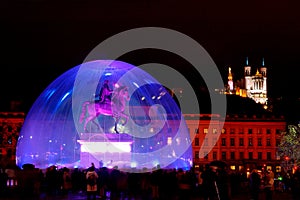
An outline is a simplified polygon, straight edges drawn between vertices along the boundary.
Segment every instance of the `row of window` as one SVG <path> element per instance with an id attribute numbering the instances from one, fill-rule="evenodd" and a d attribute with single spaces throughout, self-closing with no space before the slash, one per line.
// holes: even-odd
<path id="1" fill-rule="evenodd" d="M 234 138 L 230 138 L 230 146 L 236 146 L 236 139 Z M 194 146 L 199 146 L 200 144 L 200 139 L 196 137 L 194 140 Z M 267 138 L 266 141 L 265 146 L 272 146 L 271 139 L 272 138 Z M 227 146 L 226 138 L 221 138 L 221 146 Z M 239 146 L 245 146 L 244 139 L 245 138 L 239 138 Z M 262 138 L 257 138 L 257 146 L 263 146 Z M 253 138 L 248 138 L 248 146 L 254 146 L 253 142 Z M 203 144 L 204 146 L 208 146 L 209 145 L 208 138 L 204 138 Z M 217 138 L 213 138 L 212 145 L 215 145 L 217 142 Z M 279 146 L 280 142 L 280 139 L 276 139 L 276 146 Z"/>
<path id="2" fill-rule="evenodd" d="M 221 160 L 226 160 L 231 159 L 229 160 L 234 160 L 238 159 L 241 160 L 245 159 L 245 152 L 238 152 L 239 153 L 239 157 L 237 159 L 236 154 L 237 152 L 230 152 L 229 154 L 229 158 L 226 156 L 228 156 L 227 153 L 229 153 L 224 151 L 222 152 L 221 153 Z M 253 152 L 248 152 L 248 157 L 247 159 L 251 160 L 256 159 L 261 160 L 265 159 L 263 157 L 263 152 L 257 152 L 257 157 L 255 158 L 254 159 Z M 266 160 L 272 160 L 272 154 L 271 152 L 267 152 L 266 156 Z M 212 151 L 212 158 L 213 160 L 217 160 L 218 159 L 217 154 L 218 153 L 214 151 L 213 153 Z M 195 158 L 197 159 L 201 158 L 199 156 L 199 151 L 195 151 Z M 203 158 L 207 160 L 208 158 L 208 152 L 204 152 Z"/>
<path id="3" fill-rule="evenodd" d="M 11 125 L 3 124 L 5 125 L 1 124 L 0 127 L 0 133 L 11 132 L 17 132 L 19 133 L 21 129 L 21 126 L 23 125 L 17 124 L 9 124 Z"/>
<path id="4" fill-rule="evenodd" d="M 234 129 L 236 128 L 230 128 L 229 131 L 230 134 L 234 134 L 236 133 L 243 134 L 245 133 L 245 129 L 243 128 Z M 261 128 L 257 128 L 256 131 L 257 134 L 263 134 L 263 129 Z M 248 134 L 253 134 L 254 132 L 255 131 L 251 128 L 247 129 L 246 129 Z M 203 134 L 208 134 L 209 132 L 208 128 L 204 128 L 203 130 Z M 213 134 L 217 134 L 218 133 L 218 129 L 217 128 L 213 128 L 212 131 Z M 266 129 L 266 134 L 270 134 L 272 133 L 272 129 Z M 280 129 L 276 129 L 275 132 L 277 134 L 281 134 L 282 130 Z M 227 131 L 224 127 L 221 131 L 222 134 L 226 134 L 227 132 Z M 199 128 L 196 128 L 195 131 L 196 134 L 199 134 L 200 132 Z"/>

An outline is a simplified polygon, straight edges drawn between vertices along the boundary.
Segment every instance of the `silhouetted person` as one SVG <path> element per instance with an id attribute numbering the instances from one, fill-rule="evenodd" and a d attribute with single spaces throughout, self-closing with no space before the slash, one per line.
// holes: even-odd
<path id="1" fill-rule="evenodd" d="M 218 195 L 217 193 L 218 191 L 216 187 L 216 173 L 217 167 L 213 166 L 206 166 L 206 170 L 201 174 L 201 177 L 203 181 L 202 185 L 203 187 L 203 194 L 204 200 L 212 200 L 216 199 Z"/>
<path id="2" fill-rule="evenodd" d="M 299 194 L 300 188 L 300 168 L 298 168 L 296 172 L 292 175 L 291 180 L 291 188 L 293 199 L 294 200 L 299 200 L 300 198 L 300 192 Z"/>
<path id="3" fill-rule="evenodd" d="M 264 190 L 265 188 L 265 199 L 268 200 L 272 200 L 273 192 L 274 178 L 274 174 L 273 172 L 269 170 L 266 174 L 264 180 L 265 186 Z"/>
<path id="4" fill-rule="evenodd" d="M 54 195 L 56 195 L 58 191 L 58 172 L 56 167 L 54 166 L 50 166 L 47 170 L 45 176 L 46 174 L 46 182 L 48 186 L 47 189 L 47 194 L 51 196 Z"/>
<path id="5" fill-rule="evenodd" d="M 0 196 L 5 196 L 8 188 L 7 189 L 7 184 L 8 176 L 5 172 L 3 168 L 0 167 Z"/>
<path id="6" fill-rule="evenodd" d="M 97 183 L 98 175 L 95 170 L 95 167 L 92 165 L 93 166 L 89 167 L 87 173 L 86 172 L 87 186 L 86 190 L 87 192 L 87 199 L 89 200 L 93 199 L 94 200 L 96 199 L 97 187 Z"/>
<path id="7" fill-rule="evenodd" d="M 108 169 L 105 167 L 101 167 L 99 171 L 98 172 L 98 177 L 99 175 L 98 181 L 100 196 L 100 198 L 102 198 L 106 199 L 106 193 L 108 189 L 109 191 L 109 181 L 110 175 Z"/>
<path id="8" fill-rule="evenodd" d="M 230 185 L 230 180 L 229 175 L 226 170 L 225 168 L 219 168 L 217 174 L 217 187 L 218 185 L 219 195 L 221 200 L 228 200 L 230 199 L 229 195 Z"/>
<path id="9" fill-rule="evenodd" d="M 71 174 L 72 188 L 72 190 L 75 194 L 75 192 L 79 192 L 82 188 L 80 187 L 81 181 L 81 173 L 78 168 L 75 168 Z"/>
<path id="10" fill-rule="evenodd" d="M 253 169 L 250 175 L 250 188 L 251 198 L 254 200 L 258 200 L 260 187 L 261 181 L 260 175 L 258 174 L 257 169 Z"/>

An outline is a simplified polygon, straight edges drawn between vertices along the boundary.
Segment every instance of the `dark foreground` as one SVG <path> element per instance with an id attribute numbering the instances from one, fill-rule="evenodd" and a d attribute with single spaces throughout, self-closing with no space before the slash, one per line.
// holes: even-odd
<path id="1" fill-rule="evenodd" d="M 18 194 L 18 192 L 13 190 L 12 190 L 7 193 L 7 194 L 0 196 L 0 200 L 19 200 L 23 199 L 32 200 L 66 200 L 82 200 L 87 199 L 87 196 L 85 192 L 69 193 L 66 195 L 59 194 L 50 196 L 44 193 L 41 193 L 37 196 L 26 197 L 22 195 Z M 155 200 L 150 196 L 140 196 L 130 197 L 127 195 L 122 195 L 119 197 L 112 198 L 112 197 L 101 198 L 97 195 L 96 199 L 99 200 L 99 199 L 106 200 L 119 200 L 117 199 L 124 200 Z M 297 200 L 297 198 L 293 198 L 291 192 L 284 192 L 274 191 L 273 194 L 273 199 L 271 200 Z M 243 191 L 230 198 L 230 200 L 251 200 L 251 198 L 248 192 L 243 192 Z M 202 198 L 201 195 L 196 194 L 189 198 L 186 198 L 186 200 L 203 200 L 203 196 Z M 177 200 L 181 199 L 179 197 L 175 195 L 174 197 L 165 197 L 159 198 L 162 200 Z M 265 195 L 263 191 L 262 191 L 259 196 L 259 200 L 265 200 Z"/>

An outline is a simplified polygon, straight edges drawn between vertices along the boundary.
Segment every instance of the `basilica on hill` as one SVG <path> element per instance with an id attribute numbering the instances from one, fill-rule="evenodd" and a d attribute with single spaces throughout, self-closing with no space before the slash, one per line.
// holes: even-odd
<path id="1" fill-rule="evenodd" d="M 264 105 L 264 108 L 267 109 L 268 98 L 267 97 L 267 69 L 264 64 L 264 59 L 262 60 L 262 64 L 261 66 L 256 68 L 256 69 L 250 66 L 248 62 L 248 57 L 246 60 L 246 64 L 244 67 L 244 77 L 240 80 L 234 81 L 233 76 L 231 71 L 231 67 L 229 67 L 228 74 L 228 81 L 226 86 L 225 84 L 225 88 L 224 90 L 220 90 L 221 93 L 226 94 L 230 94 L 237 95 L 243 97 L 247 97 L 252 99 L 257 103 Z"/>

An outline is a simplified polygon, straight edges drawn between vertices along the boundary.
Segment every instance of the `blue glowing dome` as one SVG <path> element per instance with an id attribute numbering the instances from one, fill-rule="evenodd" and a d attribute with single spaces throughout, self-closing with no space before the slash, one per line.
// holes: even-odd
<path id="1" fill-rule="evenodd" d="M 153 77 L 139 68 L 125 62 L 108 60 L 98 60 L 84 63 L 73 68 L 61 75 L 46 88 L 32 106 L 21 130 L 17 146 L 17 165 L 21 167 L 24 164 L 30 163 L 39 168 L 46 168 L 51 165 L 55 165 L 71 167 L 88 167 L 92 162 L 98 167 L 102 166 L 119 168 L 124 170 L 132 168 L 149 169 L 151 170 L 159 165 L 162 168 L 190 168 L 192 160 L 191 139 L 180 109 L 166 89 Z"/>

